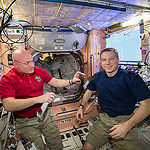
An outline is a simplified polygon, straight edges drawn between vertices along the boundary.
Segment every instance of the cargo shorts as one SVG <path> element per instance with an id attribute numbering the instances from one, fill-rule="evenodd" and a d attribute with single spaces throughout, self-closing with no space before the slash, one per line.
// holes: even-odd
<path id="1" fill-rule="evenodd" d="M 140 150 L 139 147 L 138 134 L 136 125 L 135 127 L 134 127 L 129 131 L 124 139 L 116 140 L 111 138 L 111 136 L 107 135 L 110 133 L 109 129 L 113 127 L 113 126 L 124 122 L 128 120 L 133 115 L 126 115 L 115 117 L 111 117 L 109 116 L 105 113 L 100 113 L 97 120 L 91 127 L 89 131 L 89 133 L 86 138 L 87 142 L 89 143 L 96 149 L 100 148 L 107 143 L 111 143 L 113 150 Z"/>
<path id="2" fill-rule="evenodd" d="M 142 150 L 149 150 L 150 148 L 150 116 L 148 121 L 147 119 L 146 121 L 146 119 L 139 124 L 138 133 L 139 137 L 139 141 L 141 149 Z"/>
<path id="3" fill-rule="evenodd" d="M 51 113 L 49 109 L 47 109 L 42 118 L 37 117 L 29 118 L 16 118 L 16 126 L 18 134 L 24 139 L 25 139 L 27 143 L 29 141 L 32 143 L 40 150 L 45 150 L 46 148 L 46 147 L 50 149 L 51 150 L 62 150 L 63 148 L 62 142 L 59 130 L 54 119 L 54 117 L 52 113 Z M 43 139 L 43 135 L 45 139 L 44 140 Z M 48 146 L 45 146 L 45 144 L 46 141 L 46 145 Z M 45 142 L 43 141 L 45 140 Z"/>

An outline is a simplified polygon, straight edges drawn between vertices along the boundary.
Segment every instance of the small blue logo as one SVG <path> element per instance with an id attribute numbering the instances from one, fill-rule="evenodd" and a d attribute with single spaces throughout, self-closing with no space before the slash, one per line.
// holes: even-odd
<path id="1" fill-rule="evenodd" d="M 40 75 L 38 78 L 37 75 L 35 79 L 39 80 L 38 81 L 38 82 L 42 82 L 41 81 Z"/>

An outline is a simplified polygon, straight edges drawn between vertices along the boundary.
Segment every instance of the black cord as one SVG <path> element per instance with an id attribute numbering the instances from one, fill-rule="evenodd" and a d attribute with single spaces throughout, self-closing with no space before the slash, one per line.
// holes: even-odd
<path id="1" fill-rule="evenodd" d="M 5 65 L 5 64 L 0 62 L 1 65 L 2 63 L 2 65 L 7 67 L 11 69 L 12 68 L 7 65 Z"/>
<path id="2" fill-rule="evenodd" d="M 146 29 L 144 29 L 145 31 L 149 33 L 150 36 L 150 32 Z"/>
<path id="3" fill-rule="evenodd" d="M 74 125 L 73 124 L 73 128 L 74 128 L 76 132 L 79 137 L 82 144 L 83 146 L 85 142 L 85 141 L 79 133 L 77 129 L 76 129 Z"/>
<path id="4" fill-rule="evenodd" d="M 22 26 L 20 23 L 18 24 L 20 25 L 23 32 L 20 38 L 16 41 L 13 40 L 8 37 L 8 34 L 6 30 L 4 29 L 7 27 L 9 27 L 10 23 L 12 20 L 12 15 L 13 17 L 12 13 L 12 9 L 10 15 L 8 12 L 9 9 L 13 4 L 16 0 L 13 0 L 11 4 L 10 4 L 6 10 L 4 10 L 0 8 L 1 12 L 3 12 L 3 15 L 0 28 L 0 40 L 1 38 L 0 42 L 8 44 L 21 43 L 26 43 L 28 40 L 29 42 L 29 40 L 33 34 L 33 30 L 32 30 L 32 31 L 29 37 L 27 38 L 22 42 L 21 39 L 25 36 L 23 24 Z M 29 24 L 31 27 L 33 29 L 33 26 L 28 21 L 22 20 L 18 20 L 18 22 L 25 22 Z M 5 41 L 1 35 L 2 31 L 3 32 L 5 37 L 6 37 L 6 39 Z M 5 17 L 7 13 L 7 19 L 5 22 Z"/>
<path id="5" fill-rule="evenodd" d="M 3 57 L 4 54 L 9 51 L 9 49 L 5 51 L 1 54 L 3 55 L 0 55 L 0 57 Z"/>
<path id="6" fill-rule="evenodd" d="M 150 51 L 148 52 L 147 53 L 145 57 L 144 64 L 147 65 L 148 65 L 148 61 L 147 63 L 149 53 L 150 53 Z"/>
<path id="7" fill-rule="evenodd" d="M 5 36 L 7 39 L 7 40 L 11 41 L 11 43 L 4 41 L 4 40 L 1 35 L 1 39 L 2 41 L 0 42 L 8 44 L 21 43 L 25 43 L 23 42 L 18 42 L 23 38 L 24 34 L 24 30 L 22 28 L 23 32 L 23 33 L 20 38 L 16 41 L 14 41 L 7 36 L 9 35 L 6 35 L 7 32 L 4 28 L 3 32 Z M 4 33 L 4 31 L 5 31 L 5 32 Z"/>
<path id="8" fill-rule="evenodd" d="M 25 33 L 23 25 L 20 23 L 19 24 L 21 27 L 23 33 L 22 34 L 20 38 L 16 41 L 13 40 L 8 37 L 8 34 L 5 34 L 8 32 L 4 29 L 3 28 L 3 32 L 7 40 L 6 42 L 1 35 L 0 39 L 1 37 L 1 41 L 0 42 L 8 44 L 20 43 L 24 43 L 28 42 L 30 38 L 31 38 L 33 34 L 33 30 L 32 31 L 29 37 L 27 39 L 27 35 L 25 35 Z M 31 27 L 33 29 L 33 27 L 31 23 L 27 21 L 23 20 L 18 20 L 18 22 L 23 22 L 28 23 Z M 24 37 L 26 37 L 24 41 L 21 42 L 20 40 Z M 11 42 L 8 42 L 9 41 Z"/>
<path id="9" fill-rule="evenodd" d="M 16 0 L 13 0 L 13 1 L 8 7 L 6 10 L 7 13 L 8 10 L 13 4 Z"/>
<path id="10" fill-rule="evenodd" d="M 5 27 L 7 27 L 9 22 L 12 20 L 12 10 L 10 16 L 7 12 L 9 9 L 13 4 L 16 0 L 13 0 L 13 1 L 8 7 L 6 10 L 3 10 L 3 13 L 4 11 L 1 23 L 1 26 L 0 35 L 1 33 Z M 8 18 L 4 24 L 4 22 L 6 13 L 8 16 Z"/>

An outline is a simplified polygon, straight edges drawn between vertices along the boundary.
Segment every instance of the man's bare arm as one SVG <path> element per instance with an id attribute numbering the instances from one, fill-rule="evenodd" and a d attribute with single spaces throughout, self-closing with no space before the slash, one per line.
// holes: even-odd
<path id="1" fill-rule="evenodd" d="M 70 85 L 69 80 L 63 79 L 59 79 L 53 78 L 47 83 L 50 85 L 54 87 L 65 87 Z"/>
<path id="2" fill-rule="evenodd" d="M 89 99 L 90 99 L 92 94 L 93 94 L 93 91 L 91 91 L 88 89 L 87 89 L 83 97 L 84 98 L 80 100 L 82 101 L 80 101 L 82 105 L 85 105 Z"/>
<path id="3" fill-rule="evenodd" d="M 54 87 L 65 87 L 70 85 L 81 81 L 81 77 L 82 79 L 85 75 L 85 74 L 78 71 L 77 71 L 73 78 L 69 80 L 63 79 L 59 79 L 53 78 L 47 83 L 50 85 Z"/>
<path id="4" fill-rule="evenodd" d="M 83 118 L 83 109 L 82 105 L 83 107 L 90 98 L 93 92 L 94 91 L 91 91 L 87 89 L 83 97 L 83 99 L 81 99 L 80 104 L 82 104 L 79 108 L 76 114 L 76 116 L 77 120 L 81 121 Z"/>
<path id="5" fill-rule="evenodd" d="M 140 106 L 139 107 L 134 114 L 127 122 L 128 124 L 131 128 L 135 125 L 142 121 L 149 115 L 150 115 L 150 98 L 147 99 L 140 102 Z"/>
<path id="6" fill-rule="evenodd" d="M 111 137 L 116 139 L 120 138 L 124 138 L 131 128 L 135 126 L 137 124 L 144 120 L 149 114 L 150 116 L 150 98 L 145 100 L 144 100 L 140 102 L 140 106 L 139 107 L 130 119 L 125 122 L 124 123 L 113 126 L 111 129 L 108 129 L 112 132 L 109 135 L 113 136 Z"/>
<path id="7" fill-rule="evenodd" d="M 16 99 L 13 97 L 9 97 L 2 100 L 3 105 L 7 112 L 8 111 L 17 111 L 25 109 L 33 105 L 38 103 L 42 103 L 46 102 L 50 103 L 55 99 L 56 95 L 52 92 L 47 92 L 49 93 L 46 93 L 40 96 L 31 98 L 23 99 Z"/>

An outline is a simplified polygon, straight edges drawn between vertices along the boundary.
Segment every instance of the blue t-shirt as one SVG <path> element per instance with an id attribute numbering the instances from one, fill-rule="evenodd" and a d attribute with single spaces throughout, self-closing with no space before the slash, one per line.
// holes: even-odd
<path id="1" fill-rule="evenodd" d="M 98 91 L 98 102 L 103 112 L 106 112 L 109 116 L 114 117 L 122 115 L 130 115 L 136 109 L 135 104 L 139 101 L 146 100 L 144 99 L 150 98 L 150 91 L 145 83 L 141 77 L 136 73 L 128 70 L 124 70 L 120 68 L 119 68 L 117 73 L 116 75 L 112 77 L 108 77 L 104 70 L 101 71 L 93 75 L 94 80 L 93 80 L 88 84 L 87 88 L 92 91 Z"/>

